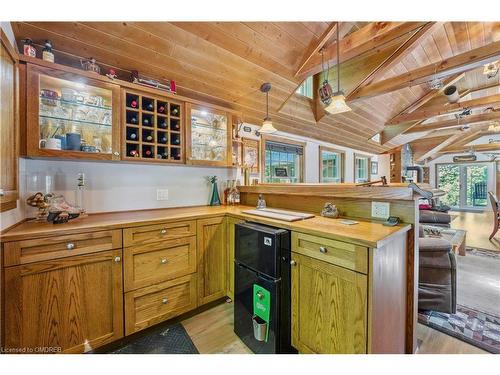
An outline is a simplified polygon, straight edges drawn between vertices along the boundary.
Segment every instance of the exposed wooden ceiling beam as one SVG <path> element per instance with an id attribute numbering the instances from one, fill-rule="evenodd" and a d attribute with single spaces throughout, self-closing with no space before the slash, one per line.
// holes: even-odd
<path id="1" fill-rule="evenodd" d="M 441 23 L 433 22 L 428 22 L 418 30 L 414 34 L 410 36 L 408 40 L 402 44 L 385 60 L 353 89 L 347 96 L 345 100 L 350 100 L 350 98 L 355 96 L 358 90 L 362 87 L 378 79 L 386 72 L 397 64 L 413 51 L 418 44 L 418 42 L 431 33 L 437 25 Z"/>
<path id="2" fill-rule="evenodd" d="M 411 71 L 382 81 L 372 83 L 360 88 L 357 93 L 351 100 L 357 100 L 387 93 L 404 88 L 422 84 L 434 79 L 444 78 L 454 74 L 471 70 L 479 67 L 487 63 L 500 59 L 500 40 L 489 44 L 449 58 Z"/>
<path id="3" fill-rule="evenodd" d="M 464 118 L 439 121 L 434 122 L 425 124 L 421 124 L 410 129 L 405 133 L 411 133 L 428 131 L 440 129 L 450 128 L 460 126 L 471 125 L 494 120 L 500 119 L 500 110 L 495 112 L 491 112 L 473 115 L 468 116 Z"/>
<path id="4" fill-rule="evenodd" d="M 313 77 L 313 98 L 311 101 L 311 106 L 316 123 L 317 123 L 327 114 L 322 104 L 319 96 L 318 93 L 320 82 L 319 83 L 320 78 L 318 74 Z"/>
<path id="5" fill-rule="evenodd" d="M 492 143 L 494 144 L 488 144 L 471 146 L 467 146 L 448 148 L 445 150 L 440 151 L 441 154 L 458 153 L 464 152 L 472 148 L 475 152 L 499 151 L 500 151 L 500 144 L 496 143 Z"/>
<path id="6" fill-rule="evenodd" d="M 319 53 L 327 41 L 336 33 L 337 29 L 337 22 L 332 22 L 329 26 L 324 32 L 319 39 L 312 42 L 305 53 L 302 61 L 298 67 L 296 74 L 296 77 L 302 69 L 306 66 L 309 61 Z"/>
<path id="7" fill-rule="evenodd" d="M 424 109 L 405 114 L 400 115 L 396 118 L 390 120 L 388 124 L 397 124 L 412 121 L 425 120 L 433 117 L 462 111 L 468 109 L 492 105 L 500 103 L 500 94 L 474 99 L 455 103 L 451 103 L 447 105 L 442 104 L 430 106 Z"/>
<path id="8" fill-rule="evenodd" d="M 442 150 L 446 147 L 463 137 L 465 132 L 468 132 L 466 131 L 462 132 L 460 132 L 448 138 L 418 158 L 416 161 L 419 162 L 425 161 L 427 159 L 432 158 L 436 155 Z"/>
<path id="9" fill-rule="evenodd" d="M 342 61 L 346 61 L 367 51 L 379 48 L 385 44 L 408 33 L 410 33 L 423 26 L 426 22 L 374 22 L 352 33 L 340 40 L 339 50 Z M 321 56 L 317 53 L 310 58 L 296 73 L 296 77 L 304 78 L 308 76 L 316 74 L 322 71 L 321 60 Z M 324 53 L 325 59 L 331 66 L 337 62 L 336 49 L 336 41 L 325 48 Z"/>
<path id="10" fill-rule="evenodd" d="M 456 149 L 463 146 L 465 147 L 467 144 L 483 136 L 484 135 L 490 134 L 493 132 L 487 132 L 487 127 L 481 126 L 474 130 L 464 137 L 462 137 L 456 142 L 452 145 L 451 144 L 448 148 Z M 446 151 L 446 148 L 443 150 Z"/>

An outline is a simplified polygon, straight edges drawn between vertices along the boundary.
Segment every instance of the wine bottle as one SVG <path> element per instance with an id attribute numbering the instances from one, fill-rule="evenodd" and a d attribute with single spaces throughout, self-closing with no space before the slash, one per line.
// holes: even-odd
<path id="1" fill-rule="evenodd" d="M 148 126 L 149 126 L 150 120 L 149 122 L 149 118 L 145 117 L 144 119 L 143 117 L 143 125 Z"/>
<path id="2" fill-rule="evenodd" d="M 171 113 L 173 116 L 177 116 L 179 114 L 179 110 L 178 107 L 174 107 L 171 109 Z"/>
<path id="3" fill-rule="evenodd" d="M 137 108 L 138 103 L 137 102 L 136 100 L 132 100 L 130 104 L 131 107 L 133 108 Z"/>
<path id="4" fill-rule="evenodd" d="M 152 156 L 152 151 L 148 149 L 145 151 L 145 155 L 148 157 Z"/>
<path id="5" fill-rule="evenodd" d="M 176 121 L 173 125 L 174 130 L 179 130 L 180 128 L 180 126 L 179 122 Z"/>
<path id="6" fill-rule="evenodd" d="M 160 105 L 159 109 L 158 107 L 158 112 L 160 113 L 164 113 L 165 111 L 165 107 L 162 105 Z"/>
<path id="7" fill-rule="evenodd" d="M 160 142 L 162 143 L 166 143 L 167 141 L 167 139 L 165 135 L 164 135 L 160 138 Z"/>
<path id="8" fill-rule="evenodd" d="M 177 145 L 180 144 L 180 141 L 179 137 L 174 137 L 172 141 L 173 143 L 173 144 Z"/>
<path id="9" fill-rule="evenodd" d="M 132 140 L 136 140 L 137 138 L 137 134 L 133 132 L 131 133 L 129 133 L 129 139 Z"/>
<path id="10" fill-rule="evenodd" d="M 138 157 L 139 155 L 137 151 L 138 150 L 132 150 L 129 152 L 130 156 L 134 157 Z"/>
<path id="11" fill-rule="evenodd" d="M 138 121 L 136 116 L 134 114 L 134 116 L 130 118 L 130 123 L 135 124 L 137 124 Z"/>
<path id="12" fill-rule="evenodd" d="M 151 142 L 153 141 L 153 137 L 150 133 L 147 137 L 146 135 L 146 140 L 147 142 Z"/>
<path id="13" fill-rule="evenodd" d="M 167 126 L 167 124 L 164 118 L 159 124 L 159 126 L 162 128 L 166 128 Z"/>
<path id="14" fill-rule="evenodd" d="M 153 103 L 149 102 L 151 103 L 147 104 L 147 110 L 152 111 L 153 111 L 154 107 Z"/>
<path id="15" fill-rule="evenodd" d="M 168 154 L 167 152 L 163 152 L 162 154 L 161 152 L 161 158 L 164 159 L 168 159 Z"/>

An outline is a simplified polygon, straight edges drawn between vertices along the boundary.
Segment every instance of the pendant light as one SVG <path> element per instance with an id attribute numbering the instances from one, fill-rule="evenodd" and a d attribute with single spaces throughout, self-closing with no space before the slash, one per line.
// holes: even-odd
<path id="1" fill-rule="evenodd" d="M 329 65 L 326 72 L 326 76 L 325 80 L 319 89 L 319 94 L 322 101 L 326 106 L 324 110 L 331 114 L 336 114 L 351 111 L 351 108 L 346 104 L 345 99 L 344 92 L 340 88 L 340 58 L 339 47 L 340 43 L 339 36 L 339 24 L 337 21 L 336 33 L 337 65 L 337 92 L 333 93 L 331 86 L 328 81 L 329 69 Z M 323 56 L 323 49 L 322 52 L 322 58 Z"/>
<path id="2" fill-rule="evenodd" d="M 268 98 L 269 92 L 271 89 L 271 84 L 269 83 L 265 83 L 260 86 L 260 91 L 266 94 L 266 116 L 263 122 L 262 126 L 259 131 L 259 133 L 264 134 L 271 134 L 277 132 L 277 130 L 273 125 L 270 117 L 269 116 L 269 107 Z"/>

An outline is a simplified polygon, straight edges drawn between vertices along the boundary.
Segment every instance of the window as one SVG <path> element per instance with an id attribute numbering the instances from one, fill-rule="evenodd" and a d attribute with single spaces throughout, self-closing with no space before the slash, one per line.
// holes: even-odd
<path id="1" fill-rule="evenodd" d="M 305 143 L 291 141 L 275 137 L 263 136 L 262 140 L 264 147 L 264 156 L 263 181 L 266 183 L 296 183 L 303 182 L 304 150 Z"/>
<path id="2" fill-rule="evenodd" d="M 310 76 L 300 85 L 296 91 L 297 94 L 313 99 L 313 78 L 314 77 Z"/>
<path id="3" fill-rule="evenodd" d="M 356 154 L 354 156 L 355 161 L 354 166 L 354 177 L 355 183 L 360 183 L 370 181 L 370 158 L 367 156 Z"/>
<path id="4" fill-rule="evenodd" d="M 319 152 L 320 182 L 325 183 L 339 183 L 343 182 L 344 176 L 344 153 L 333 149 L 321 146 L 319 148 Z"/>

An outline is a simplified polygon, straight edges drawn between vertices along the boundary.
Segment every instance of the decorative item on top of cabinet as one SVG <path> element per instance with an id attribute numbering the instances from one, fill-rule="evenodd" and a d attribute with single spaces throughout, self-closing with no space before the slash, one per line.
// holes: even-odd
<path id="1" fill-rule="evenodd" d="M 182 119 L 183 103 L 167 98 L 137 91 L 123 90 L 123 138 L 123 160 L 145 160 L 153 162 L 184 163 L 183 146 L 184 148 Z"/>
<path id="2" fill-rule="evenodd" d="M 227 112 L 207 107 L 186 103 L 186 147 L 187 163 L 191 164 L 215 166 L 232 166 L 232 128 L 230 125 L 232 122 L 232 115 Z"/>
<path id="3" fill-rule="evenodd" d="M 18 190 L 18 176 L 17 167 L 19 151 L 19 121 L 18 112 L 19 104 L 18 61 L 17 54 L 3 31 L 0 27 L 0 80 L 1 102 L 0 129 L 0 137 L 3 143 L 0 149 L 0 212 L 17 208 Z"/>
<path id="4" fill-rule="evenodd" d="M 120 154 L 120 117 L 119 106 L 120 101 L 119 86 L 111 83 L 103 82 L 60 70 L 28 64 L 27 69 L 27 155 L 32 156 L 108 160 L 120 160 Z"/>
<path id="5" fill-rule="evenodd" d="M 78 353 L 93 349 L 123 337 L 123 301 L 121 249 L 116 249 L 89 254 L 42 261 L 5 268 L 5 348 L 17 349 L 28 348 L 35 353 L 38 348 L 49 353 L 55 352 Z"/>
<path id="6" fill-rule="evenodd" d="M 198 297 L 199 305 L 205 304 L 223 297 L 226 295 L 226 231 L 224 216 L 210 218 L 197 220 L 197 247 L 199 260 L 198 263 Z"/>

